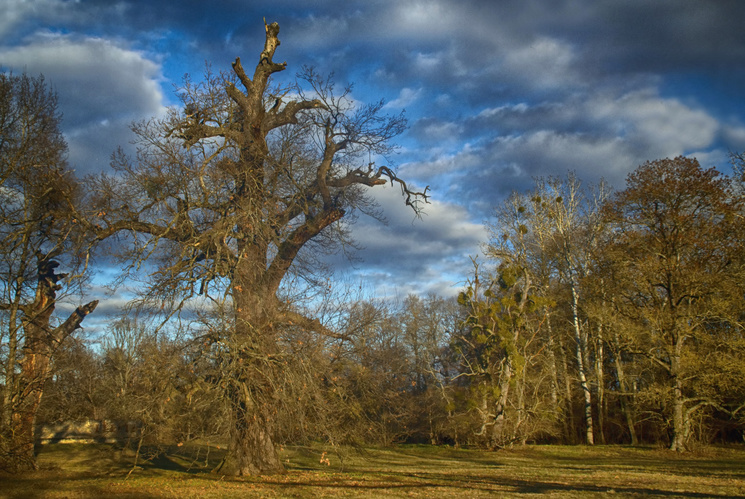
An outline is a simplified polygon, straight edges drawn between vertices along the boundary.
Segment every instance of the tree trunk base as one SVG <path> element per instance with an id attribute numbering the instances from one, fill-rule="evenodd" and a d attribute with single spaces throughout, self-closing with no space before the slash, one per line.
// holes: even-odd
<path id="1" fill-rule="evenodd" d="M 239 476 L 252 476 L 281 474 L 287 472 L 280 460 L 278 453 L 265 426 L 259 421 L 251 421 L 243 427 L 234 428 L 230 451 L 224 460 L 215 471 L 228 475 Z"/>

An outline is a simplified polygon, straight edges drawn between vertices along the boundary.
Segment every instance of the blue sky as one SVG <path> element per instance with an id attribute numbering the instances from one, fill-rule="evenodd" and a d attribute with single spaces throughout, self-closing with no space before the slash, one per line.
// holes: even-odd
<path id="1" fill-rule="evenodd" d="M 512 191 L 528 189 L 534 176 L 563 175 L 570 169 L 589 184 L 602 178 L 621 188 L 626 174 L 644 161 L 686 154 L 726 172 L 728 151 L 745 151 L 745 30 L 745 2 L 737 0 L 506 0 L 377 0 L 277 1 L 0 0 L 0 68 L 16 72 L 43 73 L 59 94 L 71 165 L 82 174 L 106 169 L 111 151 L 130 140 L 128 123 L 160 114 L 175 101 L 172 89 L 186 72 L 199 79 L 208 61 L 215 70 L 226 70 L 238 55 L 248 68 L 263 48 L 263 20 L 280 22 L 282 44 L 274 59 L 289 63 L 283 78 L 290 78 L 304 65 L 313 65 L 322 73 L 334 72 L 338 84 L 355 83 L 353 98 L 370 103 L 384 97 L 391 114 L 405 109 L 411 127 L 400 139 L 401 151 L 394 159 L 402 177 L 419 186 L 431 185 L 433 199 L 421 221 L 415 220 L 394 189 L 376 192 L 389 223 L 385 226 L 361 216 L 354 231 L 363 248 L 354 267 L 338 259 L 339 272 L 384 296 L 431 293 L 455 294 L 470 270 L 470 258 L 487 236 L 482 224 L 494 206 Z"/>

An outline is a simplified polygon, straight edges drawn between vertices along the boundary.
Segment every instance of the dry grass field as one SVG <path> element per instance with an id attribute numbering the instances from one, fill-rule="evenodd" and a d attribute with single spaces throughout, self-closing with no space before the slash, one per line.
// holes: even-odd
<path id="1" fill-rule="evenodd" d="M 222 476 L 209 471 L 220 459 L 223 451 L 214 446 L 192 444 L 174 448 L 132 467 L 132 453 L 107 445 L 55 444 L 42 447 L 39 462 L 41 470 L 23 475 L 0 475 L 0 498 L 223 498 L 284 497 L 305 498 L 338 497 L 433 497 L 437 498 L 504 497 L 538 498 L 633 497 L 745 498 L 745 447 L 705 448 L 693 453 L 678 454 L 655 448 L 606 447 L 530 446 L 491 452 L 440 447 L 402 445 L 394 448 L 354 450 L 325 454 L 321 448 L 289 448 L 282 451 L 288 473 L 276 476 L 241 478 Z"/>

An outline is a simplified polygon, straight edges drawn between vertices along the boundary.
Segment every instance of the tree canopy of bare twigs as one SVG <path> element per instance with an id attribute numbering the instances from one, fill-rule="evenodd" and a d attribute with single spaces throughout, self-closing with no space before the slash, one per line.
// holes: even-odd
<path id="1" fill-rule="evenodd" d="M 65 162 L 67 146 L 59 129 L 61 117 L 57 110 L 57 97 L 48 89 L 43 77 L 18 76 L 0 73 L 0 326 L 0 338 L 2 357 L 2 418 L 0 425 L 0 460 L 11 469 L 35 468 L 34 425 L 45 383 L 50 375 L 50 362 L 57 349 L 80 325 L 84 318 L 96 308 L 98 301 L 93 301 L 77 308 L 63 321 L 56 322 L 55 309 L 63 293 L 71 293 L 81 282 L 85 265 L 84 230 L 71 215 L 79 198 L 78 184 Z M 59 267 L 65 268 L 70 273 L 57 273 Z"/>
<path id="2" fill-rule="evenodd" d="M 165 118 L 135 124 L 137 154 L 133 159 L 118 151 L 113 158 L 114 174 L 93 179 L 91 200 L 95 208 L 86 221 L 100 240 L 117 235 L 127 240 L 121 255 L 134 271 L 147 267 L 149 274 L 141 302 L 169 312 L 181 310 L 189 300 L 208 303 L 228 321 L 207 336 L 227 350 L 230 368 L 223 382 L 233 409 L 232 461 L 238 474 L 272 473 L 282 469 L 271 438 L 276 409 L 274 380 L 279 367 L 276 361 L 281 349 L 277 339 L 283 327 L 300 327 L 333 338 L 336 334 L 279 297 L 282 284 L 293 273 L 313 284 L 319 253 L 349 240 L 344 221 L 357 211 L 375 212 L 365 191 L 388 182 L 399 184 L 407 204 L 418 213 L 427 199 L 427 191 L 414 191 L 388 166 L 375 164 L 393 151 L 391 140 L 405 129 L 404 115 L 383 115 L 383 102 L 360 106 L 351 97 L 349 87 L 337 94 L 332 80 L 320 77 L 312 68 L 302 68 L 295 83 L 285 87 L 273 86 L 272 75 L 286 69 L 286 63 L 274 62 L 279 30 L 277 23 L 265 25 L 267 38 L 251 75 L 238 57 L 232 64 L 232 74 L 207 74 L 200 84 L 186 79 L 178 94 L 184 107 L 172 110 Z"/>

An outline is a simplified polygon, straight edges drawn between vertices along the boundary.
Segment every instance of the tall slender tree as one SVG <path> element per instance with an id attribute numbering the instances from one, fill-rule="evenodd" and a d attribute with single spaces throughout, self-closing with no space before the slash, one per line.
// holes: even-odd
<path id="1" fill-rule="evenodd" d="M 596 243 L 600 227 L 597 222 L 598 214 L 598 206 L 588 196 L 579 179 L 571 172 L 566 179 L 555 178 L 539 179 L 535 192 L 531 197 L 532 210 L 535 215 L 535 227 L 536 237 L 542 250 L 548 254 L 553 263 L 553 267 L 569 294 L 569 311 L 570 323 L 574 339 L 574 355 L 580 387 L 583 399 L 583 412 L 585 427 L 585 442 L 590 445 L 594 444 L 595 425 L 593 414 L 593 397 L 589 378 L 591 341 L 588 327 L 584 323 L 581 310 L 583 300 L 581 283 L 587 274 L 593 247 Z M 601 182 L 598 189 L 603 197 L 604 186 Z"/>

